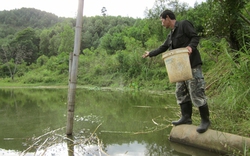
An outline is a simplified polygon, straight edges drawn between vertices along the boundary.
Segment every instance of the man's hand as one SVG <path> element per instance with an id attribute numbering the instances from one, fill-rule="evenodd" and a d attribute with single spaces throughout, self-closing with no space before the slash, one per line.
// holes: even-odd
<path id="1" fill-rule="evenodd" d="M 187 48 L 189 52 L 188 51 L 189 56 L 192 52 L 192 48 L 189 46 L 185 47 Z"/>
<path id="2" fill-rule="evenodd" d="M 145 51 L 145 53 L 141 56 L 144 58 L 148 57 L 149 55 L 149 51 Z"/>

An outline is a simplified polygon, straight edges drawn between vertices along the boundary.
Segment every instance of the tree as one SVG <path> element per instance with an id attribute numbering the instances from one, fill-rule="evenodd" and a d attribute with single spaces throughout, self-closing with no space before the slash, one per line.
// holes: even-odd
<path id="1" fill-rule="evenodd" d="M 49 56 L 49 42 L 50 38 L 49 33 L 51 32 L 47 29 L 44 29 L 40 34 L 40 41 L 39 45 L 40 49 L 39 56 L 46 55 L 44 56 Z"/>
<path id="2" fill-rule="evenodd" d="M 118 50 L 124 50 L 126 48 L 125 45 L 123 38 L 124 34 L 123 33 L 123 26 L 117 25 L 119 26 L 113 27 L 113 28 L 109 30 L 109 32 L 104 35 L 101 39 L 101 42 L 100 47 L 101 47 L 106 50 L 107 50 L 108 54 L 113 54 Z"/>
<path id="3" fill-rule="evenodd" d="M 62 31 L 63 33 L 63 24 L 59 24 L 55 26 L 50 29 L 49 36 L 49 42 L 48 51 L 49 49 L 48 57 L 55 56 L 59 54 L 58 49 L 59 51 L 59 47 L 61 43 L 61 37 L 60 35 Z"/>
<path id="4" fill-rule="evenodd" d="M 104 17 L 100 16 L 96 16 L 94 17 L 83 17 L 83 26 L 81 50 L 88 48 L 90 49 L 92 47 L 96 48 L 101 41 L 101 38 L 109 32 L 114 30 L 116 30 L 112 28 L 119 26 L 119 31 L 120 33 L 120 28 L 122 29 L 126 27 L 132 26 L 136 21 L 136 19 L 127 17 L 120 17 L 106 16 Z"/>
<path id="5" fill-rule="evenodd" d="M 242 35 L 243 34 L 248 31 L 249 27 L 247 16 L 244 16 L 244 12 L 247 1 L 245 0 L 234 0 L 236 1 L 228 0 L 215 0 L 217 1 L 208 0 L 206 5 L 208 5 L 207 18 L 205 25 L 206 33 L 209 36 L 216 36 L 220 38 L 226 38 L 226 39 L 230 44 L 232 49 L 237 50 L 241 49 L 242 46 L 245 45 L 243 40 Z"/>
<path id="6" fill-rule="evenodd" d="M 126 35 L 126 36 L 131 37 L 132 37 L 137 40 L 141 42 L 142 46 L 145 47 L 145 42 L 147 42 L 147 41 L 151 36 L 151 35 L 155 33 L 155 31 L 152 31 L 151 33 L 149 25 L 149 20 L 137 20 L 137 21 L 134 25 L 133 27 L 129 27 L 124 30 Z"/>
<path id="7" fill-rule="evenodd" d="M 10 76 L 13 81 L 16 73 L 17 73 L 18 67 L 23 61 L 25 57 L 28 53 L 24 51 L 26 50 L 25 46 L 17 45 L 19 46 L 13 47 L 11 46 L 7 44 L 8 45 L 2 45 L 1 49 L 2 53 L 0 53 L 4 56 L 1 56 L 2 60 L 3 63 L 7 66 L 9 73 Z"/>
<path id="8" fill-rule="evenodd" d="M 60 33 L 61 41 L 58 51 L 59 53 L 64 52 L 69 52 L 67 53 L 73 52 L 74 42 L 74 30 L 69 25 L 65 25 L 63 29 L 63 32 Z"/>
<path id="9" fill-rule="evenodd" d="M 18 32 L 15 36 L 15 38 L 10 42 L 10 46 L 12 47 L 19 48 L 21 47 L 25 54 L 23 58 L 25 62 L 29 65 L 35 62 L 38 56 L 39 48 L 39 39 L 36 34 L 35 30 L 31 28 L 27 28 L 23 30 Z"/>
<path id="10" fill-rule="evenodd" d="M 105 8 L 107 7 L 103 7 L 101 10 L 102 15 L 105 16 L 106 16 L 107 9 Z"/>
<path id="11" fill-rule="evenodd" d="M 153 7 L 150 9 L 146 9 L 144 13 L 146 17 L 146 18 L 155 19 L 159 19 L 160 14 L 165 10 L 168 9 L 173 11 L 176 15 L 176 16 L 180 14 L 183 15 L 188 9 L 188 4 L 186 3 L 181 3 L 177 0 L 156 0 Z"/>

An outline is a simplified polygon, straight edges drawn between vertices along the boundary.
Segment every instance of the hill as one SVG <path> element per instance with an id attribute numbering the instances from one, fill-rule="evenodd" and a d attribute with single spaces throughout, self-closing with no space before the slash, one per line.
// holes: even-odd
<path id="1" fill-rule="evenodd" d="M 18 31 L 25 28 L 30 27 L 36 29 L 41 29 L 51 27 L 58 23 L 63 21 L 67 19 L 68 18 L 65 18 L 59 17 L 54 14 L 39 10 L 32 8 L 20 8 L 22 9 L 18 9 L 7 11 L 8 10 L 0 11 L 0 38 L 4 38 L 9 35 L 14 34 Z"/>

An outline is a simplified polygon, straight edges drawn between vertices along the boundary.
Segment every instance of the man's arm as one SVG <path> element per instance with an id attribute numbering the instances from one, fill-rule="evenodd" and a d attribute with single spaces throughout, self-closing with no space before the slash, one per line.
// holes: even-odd
<path id="1" fill-rule="evenodd" d="M 192 48 L 192 50 L 196 49 L 199 43 L 199 39 L 200 39 L 196 32 L 192 23 L 186 20 L 184 29 L 184 33 L 191 39 L 189 44 L 188 46 Z"/>
<path id="2" fill-rule="evenodd" d="M 154 50 L 149 53 L 149 57 L 157 56 L 158 55 L 166 51 L 167 49 L 168 51 L 170 41 L 169 40 L 169 36 L 168 39 L 158 48 Z"/>
<path id="3" fill-rule="evenodd" d="M 168 35 L 168 37 L 166 41 L 158 48 L 149 52 L 150 51 L 146 51 L 143 55 L 142 57 L 145 58 L 149 56 L 150 57 L 156 56 L 159 55 L 159 54 L 164 52 L 169 49 L 170 43 L 170 35 Z"/>

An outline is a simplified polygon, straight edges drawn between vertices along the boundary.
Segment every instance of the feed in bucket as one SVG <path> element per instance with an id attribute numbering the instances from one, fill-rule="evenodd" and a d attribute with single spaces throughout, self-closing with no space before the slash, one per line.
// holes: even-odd
<path id="1" fill-rule="evenodd" d="M 192 73 L 189 57 L 187 48 L 179 48 L 177 49 L 171 50 L 163 53 L 162 56 L 162 57 L 164 60 L 170 82 L 178 82 L 188 80 L 193 78 Z"/>

